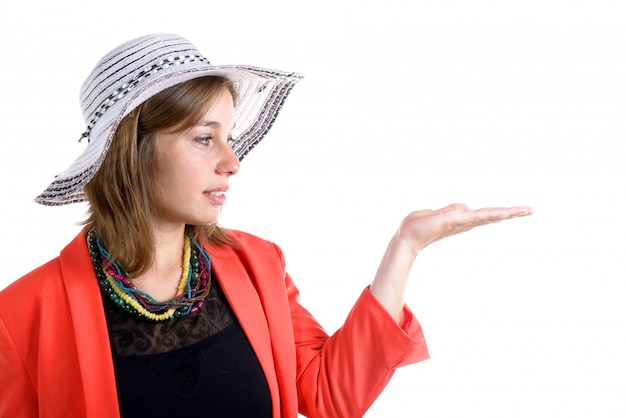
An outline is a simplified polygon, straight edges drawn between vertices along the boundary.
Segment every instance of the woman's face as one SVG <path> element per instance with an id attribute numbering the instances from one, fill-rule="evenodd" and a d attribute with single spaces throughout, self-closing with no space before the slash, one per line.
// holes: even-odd
<path id="1" fill-rule="evenodd" d="M 229 144 L 234 123 L 233 98 L 225 88 L 199 124 L 181 132 L 169 131 L 159 133 L 156 140 L 157 172 L 156 190 L 157 214 L 157 223 L 161 228 L 178 227 L 182 224 L 201 225 L 217 222 L 221 208 L 226 202 L 226 193 L 229 187 L 229 177 L 239 171 L 240 165 Z"/>

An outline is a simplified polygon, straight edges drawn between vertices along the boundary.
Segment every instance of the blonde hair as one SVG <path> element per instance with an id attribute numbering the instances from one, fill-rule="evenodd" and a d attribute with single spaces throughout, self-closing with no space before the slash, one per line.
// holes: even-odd
<path id="1" fill-rule="evenodd" d="M 176 128 L 182 131 L 198 123 L 222 92 L 227 89 L 236 101 L 236 90 L 228 78 L 212 76 L 194 79 L 171 87 L 153 96 L 122 119 L 115 133 L 105 158 L 95 175 L 84 187 L 86 197 L 89 204 L 88 219 L 83 223 L 89 228 L 94 228 L 97 234 L 107 247 L 112 259 L 125 268 L 127 274 L 136 275 L 142 274 L 155 259 L 155 242 L 152 230 L 153 215 L 156 209 L 154 197 L 156 172 L 155 139 L 159 132 Z M 234 245 L 223 228 L 214 225 L 187 225 L 187 232 L 200 242 L 221 245 Z"/>

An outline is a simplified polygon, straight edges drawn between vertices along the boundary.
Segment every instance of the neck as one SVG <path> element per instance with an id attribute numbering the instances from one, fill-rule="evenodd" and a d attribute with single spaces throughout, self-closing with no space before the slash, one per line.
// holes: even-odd
<path id="1" fill-rule="evenodd" d="M 143 274 L 133 279 L 133 284 L 141 290 L 149 294 L 154 298 L 160 301 L 165 301 L 174 298 L 177 294 L 177 290 L 181 279 L 183 256 L 183 246 L 185 230 L 184 226 L 175 229 L 155 231 L 155 258 L 152 266 Z"/>

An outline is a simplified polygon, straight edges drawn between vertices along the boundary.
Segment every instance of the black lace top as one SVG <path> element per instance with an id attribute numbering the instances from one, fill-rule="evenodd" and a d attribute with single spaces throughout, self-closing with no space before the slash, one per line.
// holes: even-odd
<path id="1" fill-rule="evenodd" d="M 200 312 L 164 322 L 154 322 L 130 314 L 113 304 L 107 296 L 103 297 L 112 351 L 121 418 L 162 417 L 271 417 L 271 399 L 263 371 L 242 329 L 217 284 L 215 280 Z"/>

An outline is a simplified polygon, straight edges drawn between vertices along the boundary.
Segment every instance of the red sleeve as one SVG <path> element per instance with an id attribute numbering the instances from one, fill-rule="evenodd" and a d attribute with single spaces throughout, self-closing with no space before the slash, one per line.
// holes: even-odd
<path id="1" fill-rule="evenodd" d="M 300 413 L 309 417 L 362 417 L 384 388 L 397 367 L 428 359 L 429 355 L 420 325 L 410 310 L 405 306 L 400 327 L 374 297 L 369 290 L 365 289 L 351 310 L 343 326 L 330 338 L 310 313 L 299 304 L 299 292 L 287 274 L 286 283 L 293 324 L 296 347 L 298 400 Z"/>

